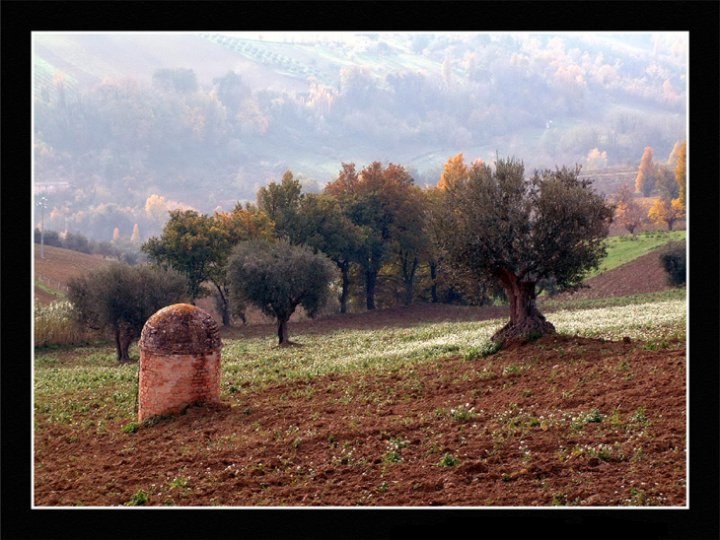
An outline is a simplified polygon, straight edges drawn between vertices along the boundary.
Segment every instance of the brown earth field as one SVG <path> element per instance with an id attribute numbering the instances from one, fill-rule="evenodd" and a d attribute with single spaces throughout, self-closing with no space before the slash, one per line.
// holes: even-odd
<path id="1" fill-rule="evenodd" d="M 221 406 L 191 406 L 184 414 L 127 432 L 122 429 L 132 418 L 109 420 L 99 430 L 91 400 L 75 394 L 79 410 L 72 424 L 35 421 L 34 503 L 38 506 L 123 506 L 143 492 L 146 505 L 237 507 L 451 507 L 650 506 L 673 507 L 686 506 L 686 363 L 684 342 L 669 342 L 659 348 L 635 341 L 609 341 L 557 335 L 509 348 L 484 358 L 449 357 L 421 362 L 410 368 L 337 374 L 273 384 L 256 389 L 243 382 L 232 392 L 223 391 Z M 353 326 L 362 328 L 362 317 Z M 387 324 L 393 314 L 382 316 Z"/>
<path id="2" fill-rule="evenodd" d="M 559 299 L 584 299 L 622 296 L 668 290 L 673 287 L 667 283 L 667 273 L 661 265 L 659 254 L 662 248 L 641 256 L 627 263 L 589 279 L 585 283 L 588 287 L 571 294 L 566 293 L 558 295 Z"/>
<path id="3" fill-rule="evenodd" d="M 124 506 L 143 491 L 148 506 L 279 507 L 549 507 L 553 506 L 604 507 L 644 506 L 679 507 L 686 506 L 686 342 L 671 340 L 660 345 L 631 340 L 613 342 L 557 334 L 473 360 L 452 356 L 418 363 L 411 368 L 336 374 L 295 380 L 256 388 L 240 381 L 231 392 L 224 381 L 221 406 L 196 406 L 179 415 L 128 433 L 122 430 L 134 418 L 115 418 L 99 426 L 91 397 L 74 394 L 66 397 L 79 403 L 75 423 L 49 423 L 35 416 L 34 503 L 38 506 Z M 332 332 L 341 328 L 366 329 L 411 325 L 419 322 L 498 318 L 507 315 L 507 307 L 414 306 L 294 322 L 291 334 Z M 588 281 L 591 288 L 576 294 L 577 298 L 611 296 L 667 289 L 655 252 Z M 255 324 L 224 331 L 225 339 L 275 335 L 273 325 Z"/>

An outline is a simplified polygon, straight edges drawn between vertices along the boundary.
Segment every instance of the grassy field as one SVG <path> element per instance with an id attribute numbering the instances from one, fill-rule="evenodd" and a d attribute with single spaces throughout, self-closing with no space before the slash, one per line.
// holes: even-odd
<path id="1" fill-rule="evenodd" d="M 264 337 L 224 338 L 222 392 L 231 395 L 247 385 L 255 389 L 282 381 L 309 380 L 325 375 L 374 370 L 395 371 L 448 356 L 481 357 L 488 348 L 490 336 L 505 320 L 495 319 L 482 321 L 435 323 L 390 327 L 379 330 L 347 329 L 328 334 L 308 333 L 293 334 L 292 338 L 304 346 L 296 348 L 277 348 L 272 327 Z M 36 422 L 95 422 L 99 428 L 106 422 L 122 418 L 133 421 L 137 364 L 118 366 L 113 346 L 37 349 L 35 357 L 35 400 Z M 547 303 L 548 317 L 562 334 L 618 340 L 625 337 L 646 342 L 649 348 L 658 348 L 671 339 L 685 339 L 686 303 L 683 289 L 661 293 L 599 301 L 585 301 L 579 309 L 568 303 Z M 140 357 L 136 345 L 131 350 L 131 357 Z M 85 415 L 92 408 L 94 420 L 87 420 Z"/>
<path id="2" fill-rule="evenodd" d="M 607 244 L 607 255 L 599 267 L 588 275 L 588 279 L 629 262 L 666 244 L 671 241 L 686 239 L 686 231 L 674 231 L 652 232 L 641 233 L 634 236 L 626 235 L 608 237 Z"/>

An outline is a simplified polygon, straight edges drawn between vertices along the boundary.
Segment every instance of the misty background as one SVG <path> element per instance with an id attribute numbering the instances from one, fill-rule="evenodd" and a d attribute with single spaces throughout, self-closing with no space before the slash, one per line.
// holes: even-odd
<path id="1" fill-rule="evenodd" d="M 611 193 L 623 183 L 632 183 L 645 147 L 652 146 L 656 161 L 665 161 L 677 141 L 687 138 L 688 33 L 538 33 L 423 32 L 183 33 L 37 33 L 33 34 L 33 163 L 35 200 L 44 197 L 44 209 L 35 204 L 34 227 L 81 234 L 99 241 L 142 241 L 160 233 L 171 209 L 194 209 L 203 213 L 232 209 L 237 202 L 255 201 L 257 190 L 291 170 L 306 192 L 316 192 L 336 178 L 343 162 L 355 162 L 359 169 L 373 161 L 404 165 L 420 186 L 437 184 L 444 162 L 461 151 L 467 162 L 514 155 L 524 161 L 528 175 L 536 168 L 581 164 L 600 192 Z"/>

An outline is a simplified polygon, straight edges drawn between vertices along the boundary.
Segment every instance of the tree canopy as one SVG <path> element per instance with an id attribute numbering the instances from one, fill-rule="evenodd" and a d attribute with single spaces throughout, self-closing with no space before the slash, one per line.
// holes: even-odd
<path id="1" fill-rule="evenodd" d="M 635 231 L 645 222 L 647 217 L 642 207 L 636 202 L 633 192 L 627 185 L 623 185 L 615 195 L 614 199 L 615 207 L 615 220 L 620 224 L 631 234 L 635 234 Z"/>
<path id="2" fill-rule="evenodd" d="M 648 212 L 648 217 L 651 222 L 659 225 L 663 224 L 667 225 L 668 230 L 672 230 L 674 224 L 685 217 L 685 212 L 680 199 L 671 199 L 667 197 L 658 197 L 654 202 Z"/>
<path id="3" fill-rule="evenodd" d="M 218 212 L 212 216 L 201 214 L 191 210 L 183 211 L 172 211 L 160 237 L 152 237 L 143 245 L 142 249 L 154 263 L 177 270 L 185 276 L 189 293 L 193 302 L 199 297 L 208 294 L 203 286 L 208 281 L 215 289 L 224 325 L 229 325 L 231 311 L 227 278 L 227 264 L 232 248 L 239 242 L 255 238 L 270 238 L 274 230 L 272 222 L 266 214 L 253 205 L 247 204 L 243 207 L 239 204 L 230 212 Z"/>
<path id="4" fill-rule="evenodd" d="M 344 214 L 338 201 L 327 194 L 308 194 L 303 200 L 297 213 L 297 226 L 292 239 L 294 244 L 304 244 L 328 256 L 336 265 L 341 273 L 340 313 L 346 313 L 347 309 L 350 281 L 350 265 L 358 260 L 365 241 L 365 230 L 354 223 Z"/>
<path id="5" fill-rule="evenodd" d="M 357 261 L 362 270 L 365 284 L 366 308 L 371 310 L 376 308 L 375 295 L 376 285 L 379 272 L 392 256 L 403 231 L 413 228 L 412 221 L 423 210 L 416 204 L 419 199 L 413 179 L 404 167 L 390 162 L 386 167 L 376 160 L 357 173 L 354 164 L 343 163 L 337 178 L 326 186 L 325 192 L 337 199 L 346 216 L 357 226 L 363 230 L 363 241 L 360 247 Z"/>
<path id="6" fill-rule="evenodd" d="M 129 362 L 129 345 L 139 337 L 146 320 L 155 312 L 165 306 L 182 301 L 187 297 L 184 279 L 176 272 L 145 266 L 132 267 L 121 263 L 114 263 L 106 267 L 69 280 L 68 285 L 68 298 L 72 304 L 74 315 L 77 321 L 94 329 L 108 329 L 112 331 L 115 339 L 118 362 Z"/>
<path id="7" fill-rule="evenodd" d="M 679 145 L 676 164 L 674 171 L 675 179 L 678 189 L 678 197 L 681 205 L 684 208 L 686 204 L 686 172 L 687 150 L 687 142 L 685 140 Z"/>
<path id="8" fill-rule="evenodd" d="M 263 313 L 276 319 L 278 326 L 278 342 L 281 347 L 291 345 L 288 334 L 288 321 L 298 306 L 302 306 L 310 317 L 314 316 L 329 298 L 331 281 L 336 277 L 335 265 L 324 255 L 313 253 L 309 247 L 293 245 L 283 239 L 273 242 L 258 240 L 242 242 L 236 246 L 230 259 L 228 272 L 231 290 L 234 298 L 241 302 L 249 302 L 261 309 Z"/>
<path id="9" fill-rule="evenodd" d="M 228 248 L 229 239 L 225 233 L 213 225 L 211 217 L 192 210 L 176 210 L 170 212 L 170 218 L 166 224 L 160 237 L 152 237 L 143 245 L 142 249 L 154 263 L 167 267 L 170 267 L 185 275 L 187 282 L 187 288 L 193 302 L 198 298 L 207 294 L 203 287 L 204 282 L 211 279 L 214 267 L 218 266 Z"/>
<path id="10" fill-rule="evenodd" d="M 580 168 L 536 171 L 531 179 L 525 179 L 523 162 L 511 158 L 498 160 L 494 170 L 483 164 L 475 164 L 471 168 L 467 179 L 445 190 L 446 219 L 450 219 L 452 226 L 445 229 L 442 242 L 450 264 L 470 270 L 479 280 L 492 280 L 502 285 L 510 303 L 512 320 L 492 337 L 498 342 L 554 332 L 554 328 L 536 308 L 536 286 L 540 280 L 552 280 L 561 288 L 573 288 L 579 286 L 586 272 L 598 265 L 605 252 L 604 240 L 608 233 L 613 210 L 591 188 L 591 181 L 579 178 Z"/>
<path id="11" fill-rule="evenodd" d="M 284 174 L 280 183 L 272 182 L 258 191 L 257 196 L 258 207 L 275 223 L 275 234 L 278 238 L 291 239 L 296 235 L 296 215 L 304 195 L 300 181 L 294 177 L 291 171 L 287 170 Z"/>

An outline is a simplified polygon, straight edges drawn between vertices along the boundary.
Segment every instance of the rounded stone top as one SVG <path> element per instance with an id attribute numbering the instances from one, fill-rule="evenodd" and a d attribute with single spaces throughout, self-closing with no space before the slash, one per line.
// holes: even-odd
<path id="1" fill-rule="evenodd" d="M 140 336 L 139 345 L 140 350 L 160 354 L 186 355 L 193 354 L 201 354 L 219 350 L 222 346 L 218 326 L 210 314 L 203 310 L 190 304 L 181 303 L 168 306 L 159 310 L 148 319 L 144 326 Z"/>

